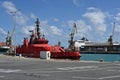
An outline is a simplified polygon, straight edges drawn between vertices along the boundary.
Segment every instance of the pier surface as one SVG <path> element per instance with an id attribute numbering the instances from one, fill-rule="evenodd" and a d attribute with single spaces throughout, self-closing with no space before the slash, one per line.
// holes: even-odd
<path id="1" fill-rule="evenodd" d="M 30 58 L 26 58 L 20 57 L 22 58 L 17 57 L 13 57 L 9 56 L 0 55 L 0 80 L 120 80 L 120 62 L 102 62 L 84 61 L 80 61 L 62 60 L 52 60 L 54 59 L 49 60 L 35 59 Z"/>

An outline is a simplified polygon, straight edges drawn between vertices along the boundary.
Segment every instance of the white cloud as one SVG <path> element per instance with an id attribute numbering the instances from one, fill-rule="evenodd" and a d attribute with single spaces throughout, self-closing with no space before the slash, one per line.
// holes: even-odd
<path id="1" fill-rule="evenodd" d="M 50 26 L 50 28 L 51 32 L 55 35 L 61 35 L 62 33 L 62 32 L 58 27 L 54 26 Z"/>
<path id="2" fill-rule="evenodd" d="M 20 9 L 17 9 L 15 5 L 10 1 L 5 1 L 2 3 L 2 7 L 6 9 L 7 13 L 10 15 L 15 15 L 15 13 L 18 13 L 16 15 L 21 15 Z"/>
<path id="3" fill-rule="evenodd" d="M 87 9 L 91 11 L 88 11 L 88 12 L 83 15 L 85 17 L 89 19 L 91 19 L 89 20 L 95 24 L 101 23 L 101 24 L 105 22 L 106 14 L 98 9 L 94 8 L 92 8 L 93 11 L 90 10 L 92 9 L 88 8 L 90 9 Z"/>
<path id="4" fill-rule="evenodd" d="M 88 7 L 87 10 L 90 11 L 100 11 L 100 10 L 94 7 Z"/>
<path id="5" fill-rule="evenodd" d="M 85 33 L 89 31 L 91 31 L 91 26 L 86 24 L 83 20 L 78 20 L 76 23 L 78 27 L 78 32 L 82 32 Z"/>
<path id="6" fill-rule="evenodd" d="M 120 32 L 120 24 L 119 23 L 115 23 L 115 30 L 114 34 L 116 32 Z M 112 25 L 113 25 L 113 24 L 112 23 Z"/>
<path id="7" fill-rule="evenodd" d="M 50 28 L 48 27 L 50 27 L 48 23 L 48 21 L 40 21 L 40 25 L 41 31 L 44 35 L 49 36 L 50 36 Z"/>
<path id="8" fill-rule="evenodd" d="M 73 0 L 73 3 L 74 5 L 79 7 L 81 5 L 81 1 L 79 0 Z"/>
<path id="9" fill-rule="evenodd" d="M 17 11 L 16 7 L 15 6 L 12 2 L 8 1 L 4 1 L 2 5 L 7 11 L 8 13 Z"/>
<path id="10" fill-rule="evenodd" d="M 56 22 L 58 22 L 60 20 L 57 18 L 52 19 Z"/>
<path id="11" fill-rule="evenodd" d="M 2 28 L 0 28 L 0 33 L 6 35 L 8 33 Z"/>
<path id="12" fill-rule="evenodd" d="M 40 21 L 41 25 L 40 23 L 41 32 L 48 36 L 54 36 L 54 37 L 58 35 L 60 36 L 62 34 L 62 30 L 60 29 L 56 26 L 52 25 L 53 26 L 49 25 L 48 21 Z"/>
<path id="13" fill-rule="evenodd" d="M 117 13 L 115 17 L 114 16 L 115 20 L 120 21 L 120 13 Z"/>
<path id="14" fill-rule="evenodd" d="M 77 27 L 77 32 L 76 36 L 78 37 L 82 37 L 88 35 L 88 34 L 91 30 L 91 26 L 86 24 L 85 21 L 81 20 L 76 20 L 78 21 L 68 21 L 68 25 L 73 27 L 73 23 L 76 23 Z"/>
<path id="15" fill-rule="evenodd" d="M 115 20 L 115 32 L 120 32 L 120 22 L 119 24 L 120 20 L 120 12 L 118 12 L 114 18 Z M 112 24 L 113 26 L 113 23 Z"/>
<path id="16" fill-rule="evenodd" d="M 30 15 L 25 15 L 23 13 L 22 14 L 20 10 L 18 11 L 18 9 L 16 7 L 11 1 L 4 1 L 2 4 L 3 7 L 7 12 L 10 15 L 13 15 L 13 19 L 15 19 L 15 17 L 16 17 L 16 26 L 17 26 L 17 28 L 19 31 L 22 31 L 20 33 L 22 33 L 26 35 L 27 34 L 28 35 L 28 34 L 31 34 L 29 33 L 29 30 L 33 30 L 33 25 L 28 25 L 28 22 L 29 20 L 34 19 L 37 17 L 32 13 Z M 15 12 L 16 12 L 16 16 L 14 16 Z M 13 12 L 12 14 L 11 12 Z M 16 11 L 17 11 L 17 12 Z M 19 26 L 19 27 L 18 27 Z"/>
<path id="17" fill-rule="evenodd" d="M 26 25 L 28 20 L 30 19 L 28 17 L 24 15 L 19 15 L 21 16 L 16 16 L 16 23 L 19 25 Z"/>
<path id="18" fill-rule="evenodd" d="M 31 12 L 30 16 L 32 19 L 36 19 L 38 17 L 32 13 Z"/>
<path id="19" fill-rule="evenodd" d="M 15 20 L 16 17 L 16 23 L 19 25 L 26 25 L 26 24 L 29 19 L 29 17 L 21 13 L 22 12 L 18 9 L 16 7 L 11 1 L 4 1 L 2 4 L 3 8 L 5 8 L 5 9 L 9 15 L 12 15 Z"/>
<path id="20" fill-rule="evenodd" d="M 82 16 L 88 19 L 89 21 L 90 19 L 90 21 L 93 25 L 99 34 L 100 35 L 102 36 L 104 33 L 105 32 L 106 32 L 107 25 L 105 24 L 105 20 L 108 14 L 104 12 L 103 12 L 99 9 L 93 7 L 91 7 L 87 9 L 89 10 Z"/>
<path id="21" fill-rule="evenodd" d="M 42 33 L 41 34 L 41 35 L 45 34 L 43 35 L 50 36 L 54 37 L 58 35 L 60 36 L 62 34 L 62 30 L 55 26 L 52 26 L 48 24 L 48 21 L 40 21 L 40 28 L 42 29 L 40 29 Z M 29 31 L 30 30 L 35 30 L 35 26 L 36 27 L 34 23 L 33 22 L 34 25 L 23 27 L 22 28 L 22 33 L 26 35 L 30 34 Z"/>
<path id="22" fill-rule="evenodd" d="M 120 23 L 118 22 L 116 22 L 115 25 L 112 23 L 111 24 L 111 28 L 112 26 L 111 30 L 111 34 L 109 35 L 113 35 L 113 40 L 115 41 L 119 41 L 120 31 Z M 114 31 L 113 33 L 113 29 L 114 27 Z"/>
<path id="23" fill-rule="evenodd" d="M 22 31 L 21 32 L 26 35 L 29 35 L 31 33 L 28 31 L 33 30 L 35 29 L 35 26 L 33 25 L 30 26 L 22 27 Z"/>

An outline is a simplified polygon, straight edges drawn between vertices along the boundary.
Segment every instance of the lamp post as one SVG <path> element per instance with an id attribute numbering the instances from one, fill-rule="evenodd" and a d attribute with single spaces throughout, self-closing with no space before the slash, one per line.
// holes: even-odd
<path id="1" fill-rule="evenodd" d="M 16 57 L 16 20 L 17 14 L 20 10 L 18 8 L 18 10 L 10 12 L 13 16 L 14 20 L 14 28 L 12 34 L 11 38 L 12 36 L 12 40 L 14 36 L 14 54 Z"/>

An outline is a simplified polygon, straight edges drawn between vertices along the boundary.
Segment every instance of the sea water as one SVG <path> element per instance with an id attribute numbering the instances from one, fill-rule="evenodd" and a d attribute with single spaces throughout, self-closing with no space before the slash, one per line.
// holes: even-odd
<path id="1" fill-rule="evenodd" d="M 102 61 L 111 62 L 115 62 L 119 61 L 120 63 L 120 54 L 96 54 L 98 53 L 94 54 L 88 54 L 90 53 L 87 54 L 86 52 L 85 54 L 81 54 L 82 57 L 79 59 L 82 60 L 95 61 Z"/>
<path id="2" fill-rule="evenodd" d="M 0 52 L 0 54 L 5 54 L 5 52 Z"/>

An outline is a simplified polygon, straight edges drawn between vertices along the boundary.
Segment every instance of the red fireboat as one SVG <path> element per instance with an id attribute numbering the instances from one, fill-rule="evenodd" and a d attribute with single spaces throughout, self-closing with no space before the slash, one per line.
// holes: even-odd
<path id="1" fill-rule="evenodd" d="M 23 45 L 21 45 L 17 47 L 16 48 L 16 52 L 17 54 L 21 54 L 23 56 L 27 57 L 40 58 L 40 52 L 43 51 L 49 51 L 50 53 L 50 58 L 66 59 L 72 59 L 79 60 L 81 56 L 79 52 L 80 51 L 76 51 L 71 49 L 64 49 L 60 46 L 59 45 L 53 46 L 52 46 L 48 44 L 48 40 L 44 38 L 44 35 L 41 35 L 40 29 L 39 26 L 40 23 L 38 18 L 37 17 L 36 26 L 36 31 L 31 30 L 30 40 L 27 39 L 29 38 L 24 38 L 24 42 Z"/>

